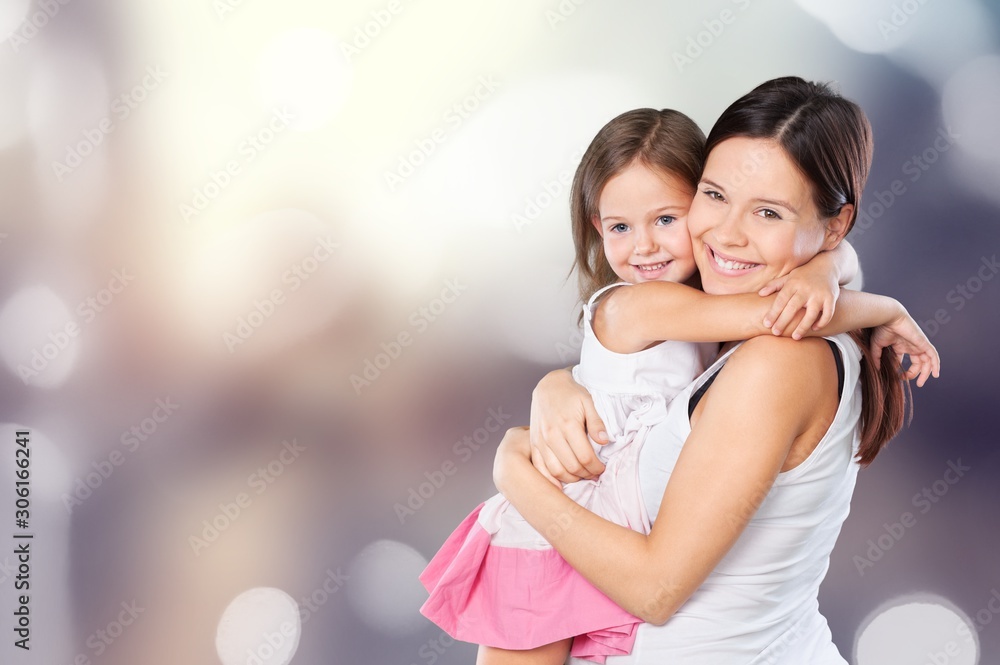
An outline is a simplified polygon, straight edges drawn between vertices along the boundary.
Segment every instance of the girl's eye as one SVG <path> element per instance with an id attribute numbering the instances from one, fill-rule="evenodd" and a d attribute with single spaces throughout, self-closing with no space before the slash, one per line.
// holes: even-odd
<path id="1" fill-rule="evenodd" d="M 725 201 L 724 197 L 718 192 L 714 190 L 703 190 L 703 193 L 709 198 L 714 201 Z"/>
<path id="2" fill-rule="evenodd" d="M 670 224 L 675 221 L 676 218 L 671 216 L 661 216 L 657 218 L 657 222 L 665 226 Z"/>
<path id="3" fill-rule="evenodd" d="M 758 211 L 758 215 L 766 219 L 771 220 L 778 220 L 782 219 L 780 215 L 774 210 L 765 208 Z"/>
<path id="4" fill-rule="evenodd" d="M 623 223 L 619 223 L 612 226 L 610 230 L 616 233 L 623 233 L 628 230 L 628 226 Z"/>

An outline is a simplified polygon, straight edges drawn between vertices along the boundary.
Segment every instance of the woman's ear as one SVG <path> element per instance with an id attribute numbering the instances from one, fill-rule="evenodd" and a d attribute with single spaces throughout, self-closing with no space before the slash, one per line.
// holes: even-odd
<path id="1" fill-rule="evenodd" d="M 823 246 L 822 250 L 831 250 L 837 247 L 847 234 L 855 208 L 853 204 L 845 204 L 837 215 L 827 221 Z"/>
<path id="2" fill-rule="evenodd" d="M 590 219 L 593 225 L 597 231 L 599 235 L 603 238 L 603 228 L 599 218 L 596 214 Z"/>

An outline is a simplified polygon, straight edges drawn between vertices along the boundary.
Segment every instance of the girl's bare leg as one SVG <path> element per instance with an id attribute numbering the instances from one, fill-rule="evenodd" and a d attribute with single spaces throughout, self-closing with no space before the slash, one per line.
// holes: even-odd
<path id="1" fill-rule="evenodd" d="M 484 646 L 479 647 L 476 665 L 563 665 L 569 653 L 572 638 L 563 640 L 529 650 L 508 650 Z"/>

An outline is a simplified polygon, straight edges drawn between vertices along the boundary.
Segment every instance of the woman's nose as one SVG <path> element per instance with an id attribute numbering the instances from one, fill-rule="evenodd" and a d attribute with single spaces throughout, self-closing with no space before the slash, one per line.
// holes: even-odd
<path id="1" fill-rule="evenodd" d="M 746 244 L 746 237 L 742 228 L 742 219 L 740 213 L 732 207 L 730 207 L 721 221 L 715 228 L 713 234 L 717 242 L 724 245 L 737 246 L 742 246 Z"/>

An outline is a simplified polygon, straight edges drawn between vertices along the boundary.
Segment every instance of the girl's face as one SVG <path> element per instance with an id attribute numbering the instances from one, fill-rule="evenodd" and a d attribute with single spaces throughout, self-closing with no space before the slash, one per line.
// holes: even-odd
<path id="1" fill-rule="evenodd" d="M 626 282 L 661 281 L 683 282 L 693 275 L 695 267 L 686 218 L 693 194 L 689 184 L 671 174 L 653 169 L 639 162 L 634 162 L 605 183 L 598 202 L 598 214 L 592 221 L 602 238 L 604 252 L 608 262 L 618 277 Z"/>
<path id="2" fill-rule="evenodd" d="M 704 172 L 690 209 L 689 224 L 695 260 L 699 268 L 704 292 L 716 294 L 727 294 L 755 292 L 772 280 L 807 262 L 821 251 L 835 247 L 846 231 L 854 206 L 846 205 L 833 220 L 821 219 L 813 201 L 811 184 L 777 143 L 769 140 L 734 137 L 719 143 L 708 156 Z"/>

